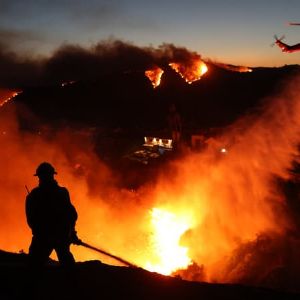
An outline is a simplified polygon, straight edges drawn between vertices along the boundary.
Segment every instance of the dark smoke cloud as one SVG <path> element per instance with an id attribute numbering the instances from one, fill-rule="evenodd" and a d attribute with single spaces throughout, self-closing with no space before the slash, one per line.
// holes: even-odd
<path id="1" fill-rule="evenodd" d="M 26 85 L 50 84 L 67 80 L 95 80 L 104 74 L 118 72 L 131 72 L 135 71 L 142 72 L 156 65 L 163 67 L 172 62 L 182 62 L 189 63 L 194 58 L 199 58 L 200 55 L 185 48 L 176 46 L 171 44 L 163 44 L 157 48 L 151 47 L 139 47 L 125 41 L 109 39 L 98 43 L 90 48 L 85 48 L 78 45 L 73 45 L 67 44 L 62 46 L 55 51 L 51 57 L 41 59 L 21 57 L 2 46 L 0 50 L 0 67 L 2 71 L 0 77 L 0 85 L 19 87 Z"/>
<path id="2" fill-rule="evenodd" d="M 5 87 L 20 87 L 26 85 L 30 85 L 40 81 L 40 62 L 25 58 L 22 58 L 18 56 L 13 52 L 6 50 L 3 46 L 0 50 L 0 70 L 1 68 L 0 77 L 0 86 Z"/>
<path id="3" fill-rule="evenodd" d="M 41 81 L 41 68 L 42 62 L 38 60 L 34 60 L 30 58 L 20 57 L 15 53 L 7 49 L 0 44 L 0 70 L 1 68 L 0 77 L 0 86 L 5 87 L 12 88 L 35 84 Z"/>
<path id="4" fill-rule="evenodd" d="M 153 62 L 153 58 L 150 51 L 149 51 L 121 41 L 104 41 L 89 49 L 78 46 L 70 45 L 66 45 L 59 48 L 49 60 L 48 59 L 45 65 L 45 73 L 46 77 L 52 80 L 59 79 L 73 79 L 77 80 L 84 79 L 95 79 L 104 73 L 119 72 L 124 72 L 138 69 L 143 70 Z"/>

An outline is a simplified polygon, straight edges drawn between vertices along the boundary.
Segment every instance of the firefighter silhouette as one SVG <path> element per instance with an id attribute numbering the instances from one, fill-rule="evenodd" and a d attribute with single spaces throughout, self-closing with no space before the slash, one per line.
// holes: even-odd
<path id="1" fill-rule="evenodd" d="M 55 250 L 60 264 L 64 266 L 70 266 L 75 264 L 75 260 L 70 250 L 70 244 L 74 243 L 78 240 L 75 229 L 75 225 L 77 218 L 77 213 L 75 208 L 71 203 L 68 190 L 64 187 L 59 186 L 53 175 L 58 174 L 52 165 L 47 162 L 43 162 L 38 166 L 34 175 L 38 177 L 39 183 L 27 196 L 25 205 L 27 222 L 32 231 L 32 238 L 29 250 L 29 262 L 31 266 L 43 266 L 47 262 L 52 251 Z"/>

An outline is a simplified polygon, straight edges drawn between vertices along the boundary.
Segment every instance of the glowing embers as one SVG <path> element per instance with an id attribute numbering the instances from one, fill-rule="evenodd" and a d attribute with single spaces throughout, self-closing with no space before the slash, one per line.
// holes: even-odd
<path id="1" fill-rule="evenodd" d="M 23 92 L 19 90 L 17 92 L 16 90 L 4 89 L 0 88 L 0 107 L 1 107 L 10 101 L 19 94 Z"/>
<path id="2" fill-rule="evenodd" d="M 208 70 L 208 68 L 206 64 L 199 58 L 195 59 L 190 62 L 186 63 L 169 63 L 169 66 L 177 72 L 186 82 L 190 84 L 195 81 L 199 80 Z"/>
<path id="3" fill-rule="evenodd" d="M 181 236 L 189 229 L 191 228 L 191 222 L 189 218 L 180 214 L 180 216 L 162 209 L 154 208 L 150 211 L 151 217 L 151 224 L 153 229 L 152 241 L 154 252 L 156 256 L 151 262 L 146 262 L 146 268 L 150 271 L 157 272 L 165 275 L 169 275 L 179 269 L 186 269 L 192 262 L 188 255 L 188 248 L 179 245 Z"/>
<path id="4" fill-rule="evenodd" d="M 146 70 L 145 73 L 146 77 L 148 77 L 151 82 L 153 86 L 153 88 L 155 88 L 160 85 L 161 81 L 161 77 L 164 72 L 161 68 L 157 67 L 154 68 L 150 70 Z"/>

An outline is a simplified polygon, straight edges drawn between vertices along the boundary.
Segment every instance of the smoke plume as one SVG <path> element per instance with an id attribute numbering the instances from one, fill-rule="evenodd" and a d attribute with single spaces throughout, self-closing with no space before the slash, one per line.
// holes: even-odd
<path id="1" fill-rule="evenodd" d="M 98 80 L 102 75 L 118 72 L 142 72 L 154 66 L 166 66 L 171 62 L 184 62 L 188 64 L 195 58 L 200 58 L 200 55 L 183 47 L 177 47 L 172 44 L 163 44 L 157 48 L 153 47 L 139 47 L 127 42 L 112 39 L 108 39 L 100 42 L 88 48 L 77 45 L 67 44 L 63 45 L 55 51 L 51 56 L 46 58 L 25 56 L 23 57 L 5 48 L 0 42 L 0 66 L 1 70 L 0 81 L 0 86 L 7 87 L 17 87 L 32 86 L 50 84 L 71 80 Z"/>

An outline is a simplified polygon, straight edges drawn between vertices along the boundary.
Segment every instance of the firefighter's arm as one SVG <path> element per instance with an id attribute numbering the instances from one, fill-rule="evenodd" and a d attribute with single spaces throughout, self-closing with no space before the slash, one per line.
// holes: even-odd
<path id="1" fill-rule="evenodd" d="M 79 238 L 78 239 L 77 232 L 74 227 L 73 230 L 71 232 L 70 240 L 71 244 L 79 245 L 83 243 L 82 242 Z"/>

